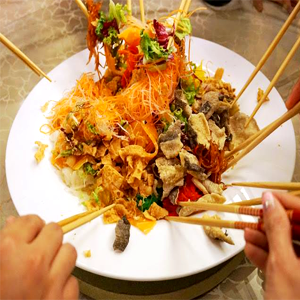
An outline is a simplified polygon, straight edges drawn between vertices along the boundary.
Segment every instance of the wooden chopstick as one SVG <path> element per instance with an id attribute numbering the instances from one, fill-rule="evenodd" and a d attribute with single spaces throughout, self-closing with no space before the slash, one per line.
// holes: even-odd
<path id="1" fill-rule="evenodd" d="M 249 206 L 243 206 L 237 205 L 234 203 L 235 205 L 227 205 L 216 203 L 195 202 L 194 201 L 184 202 L 180 201 L 182 202 L 178 202 L 178 206 L 179 205 L 183 207 L 191 207 L 199 209 L 199 211 L 205 211 L 209 210 L 213 211 L 224 212 L 239 214 L 243 214 L 262 217 L 263 210 L 260 208 L 256 208 Z"/>
<path id="2" fill-rule="evenodd" d="M 259 109 L 264 102 L 267 97 L 283 72 L 294 55 L 298 49 L 300 45 L 300 35 L 299 37 L 288 54 L 284 61 L 273 78 L 265 92 L 263 96 L 257 104 L 255 108 L 245 125 L 245 127 L 247 127 L 256 114 Z"/>
<path id="3" fill-rule="evenodd" d="M 144 25 L 145 23 L 145 15 L 144 8 L 144 4 L 143 0 L 139 0 L 140 10 L 141 16 L 141 20 Z"/>
<path id="4" fill-rule="evenodd" d="M 239 201 L 230 203 L 226 203 L 223 205 L 229 205 L 227 206 L 235 205 L 244 206 L 261 205 L 262 203 L 262 199 L 261 197 L 259 198 L 255 198 L 248 200 Z"/>
<path id="5" fill-rule="evenodd" d="M 127 7 L 130 12 L 130 15 L 132 15 L 132 1 L 131 0 L 127 0 Z"/>
<path id="6" fill-rule="evenodd" d="M 66 226 L 65 225 L 70 223 L 80 218 L 90 214 L 95 211 L 88 211 L 78 214 L 72 216 L 62 220 L 56 223 L 58 224 L 58 225 L 62 227 L 62 226 Z"/>
<path id="7" fill-rule="evenodd" d="M 89 14 L 87 9 L 86 7 L 81 0 L 75 0 L 75 1 L 79 7 L 85 15 L 88 19 Z"/>
<path id="8" fill-rule="evenodd" d="M 204 219 L 195 217 L 168 217 L 170 216 L 164 218 L 168 221 L 171 221 L 190 224 L 206 226 L 219 227 L 224 228 L 241 229 L 243 230 L 247 228 L 265 232 L 263 222 L 254 223 L 252 222 L 233 221 L 229 220 Z M 292 236 L 294 240 L 300 240 L 300 225 L 292 224 L 291 223 L 292 231 Z"/>
<path id="9" fill-rule="evenodd" d="M 183 207 L 191 207 L 199 209 L 199 211 L 208 210 L 212 211 L 225 212 L 239 214 L 254 216 L 263 217 L 263 209 L 261 208 L 256 208 L 248 206 L 230 205 L 232 206 L 221 204 L 215 203 L 193 202 L 178 202 L 179 205 Z M 294 223 L 300 223 L 300 210 L 286 210 L 287 215 L 290 221 Z"/>
<path id="10" fill-rule="evenodd" d="M 187 0 L 182 0 L 180 5 L 179 10 L 176 16 L 174 23 L 174 32 L 176 32 L 177 26 L 179 22 L 183 11 L 186 4 Z"/>
<path id="11" fill-rule="evenodd" d="M 80 214 L 70 217 L 59 222 L 58 223 L 62 228 L 64 234 L 77 228 L 82 225 L 87 223 L 101 215 L 115 206 L 115 204 L 111 205 L 99 210 Z M 65 225 L 60 225 L 63 224 Z"/>
<path id="12" fill-rule="evenodd" d="M 39 76 L 43 76 L 44 77 L 49 81 L 51 82 L 51 80 L 35 63 L 31 60 L 19 49 L 10 41 L 1 33 L 0 34 L 0 42 L 2 43 L 10 50 L 19 58 L 30 68 Z"/>
<path id="13" fill-rule="evenodd" d="M 186 2 L 189 0 L 182 0 L 180 4 L 180 5 L 179 9 L 175 18 L 174 25 L 174 35 L 176 32 L 177 26 L 180 20 L 182 14 L 186 5 Z M 170 37 L 168 44 L 167 49 L 169 49 L 173 43 L 174 39 L 173 37 Z"/>
<path id="14" fill-rule="evenodd" d="M 239 153 L 235 158 L 230 161 L 228 165 L 226 170 L 227 170 L 233 166 L 241 159 L 258 145 L 267 137 L 281 125 L 296 115 L 300 112 L 300 103 L 299 101 L 292 109 L 288 111 L 271 124 L 273 125 L 269 127 L 264 131 L 254 140 Z"/>
<path id="15" fill-rule="evenodd" d="M 229 203 L 223 204 L 226 205 L 233 205 L 246 206 L 257 205 L 261 205 L 262 203 L 262 199 L 261 197 L 259 198 L 252 198 L 254 199 L 240 201 Z M 299 196 L 300 194 L 300 190 L 296 190 L 298 191 L 294 191 L 288 192 L 288 194 L 296 196 Z"/>
<path id="16" fill-rule="evenodd" d="M 205 219 L 194 217 L 177 217 L 169 216 L 164 218 L 167 219 L 165 220 L 183 223 L 193 224 L 197 225 L 208 226 L 225 228 L 242 229 L 249 228 L 257 230 L 261 230 L 261 227 L 262 223 L 243 222 L 239 221 L 225 220 L 219 220 L 215 219 L 213 220 L 209 219 Z"/>
<path id="17" fill-rule="evenodd" d="M 277 45 L 289 27 L 292 22 L 295 18 L 300 10 L 300 2 L 298 2 L 298 3 L 295 7 L 290 15 L 274 39 L 261 59 L 258 63 L 256 67 L 243 87 L 240 91 L 235 100 L 232 102 L 232 106 L 237 102 L 243 93 L 252 81 L 256 75 L 260 70 L 270 56 Z"/>
<path id="18" fill-rule="evenodd" d="M 235 182 L 228 185 L 235 186 L 243 186 L 248 187 L 263 188 L 268 189 L 287 190 L 299 190 L 300 188 L 300 183 L 296 182 Z"/>
<path id="19" fill-rule="evenodd" d="M 193 0 L 186 0 L 183 11 L 183 12 L 186 16 L 189 10 L 189 6 L 190 8 L 191 2 Z"/>

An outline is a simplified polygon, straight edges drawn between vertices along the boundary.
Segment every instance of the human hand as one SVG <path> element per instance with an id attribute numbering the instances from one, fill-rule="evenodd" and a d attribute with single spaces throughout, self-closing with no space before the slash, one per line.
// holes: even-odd
<path id="1" fill-rule="evenodd" d="M 277 3 L 281 5 L 286 9 L 288 13 L 291 13 L 293 9 L 297 4 L 298 0 L 270 0 Z M 262 12 L 263 10 L 263 0 L 253 0 L 253 4 L 257 11 Z"/>
<path id="2" fill-rule="evenodd" d="M 287 101 L 286 100 L 286 105 L 287 109 L 290 109 L 294 107 L 300 100 L 300 77 L 299 79 L 293 88 L 293 89 Z"/>
<path id="3" fill-rule="evenodd" d="M 300 198 L 287 194 L 265 192 L 263 196 L 264 217 L 265 233 L 260 232 L 255 230 L 247 229 L 244 234 L 246 242 L 245 253 L 250 260 L 255 265 L 265 273 L 266 278 L 265 295 L 265 299 L 299 299 L 300 291 L 300 260 L 295 253 L 292 242 L 291 233 L 291 227 L 290 222 L 286 214 L 284 207 L 288 209 L 300 209 Z"/>
<path id="4" fill-rule="evenodd" d="M 19 218 L 9 217 L 4 228 L 0 231 L 0 299 L 78 299 L 79 288 L 76 278 L 70 275 L 75 265 L 77 254 L 75 248 L 69 244 L 62 244 L 63 233 L 59 225 L 52 223 L 45 225 L 44 221 L 37 216 L 33 215 L 28 215 Z"/>

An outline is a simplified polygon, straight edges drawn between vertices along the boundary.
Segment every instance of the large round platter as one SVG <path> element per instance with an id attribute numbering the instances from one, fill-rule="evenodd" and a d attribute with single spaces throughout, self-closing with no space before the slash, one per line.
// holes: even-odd
<path id="1" fill-rule="evenodd" d="M 114 253 L 113 246 L 115 225 L 104 225 L 101 217 L 65 235 L 64 240 L 73 244 L 78 252 L 77 266 L 90 272 L 104 276 L 123 280 L 154 281 L 178 278 L 201 272 L 220 264 L 240 252 L 244 246 L 243 231 L 227 230 L 235 242 L 234 246 L 210 240 L 205 234 L 200 226 L 159 221 L 153 230 L 147 236 L 135 228 L 131 229 L 130 242 L 124 253 Z M 34 142 L 39 141 L 50 145 L 49 135 L 40 134 L 39 127 L 47 121 L 40 108 L 47 100 L 59 100 L 66 91 L 70 90 L 83 73 L 93 71 L 93 63 L 86 65 L 89 51 L 83 50 L 62 63 L 48 74 L 54 82 L 50 83 L 44 79 L 38 83 L 25 100 L 16 117 L 9 136 L 6 155 L 6 169 L 9 188 L 14 203 L 20 215 L 31 213 L 37 214 L 47 221 L 57 221 L 85 210 L 78 198 L 71 193 L 61 179 L 57 171 L 50 163 L 51 147 L 47 147 L 45 159 L 38 165 L 33 157 L 36 149 Z M 295 161 L 295 140 L 292 122 L 287 122 L 242 160 L 234 169 L 224 174 L 223 181 L 227 183 L 235 181 L 290 181 L 293 173 Z M 199 64 L 203 59 L 203 65 L 213 72 L 219 67 L 223 67 L 225 71 L 224 80 L 231 83 L 236 89 L 240 89 L 253 69 L 253 65 L 237 54 L 217 44 L 198 38 L 193 38 L 191 48 L 191 60 Z M 255 118 L 261 128 L 268 124 L 286 111 L 284 104 L 278 92 L 274 88 L 270 95 L 271 101 L 263 105 Z M 250 114 L 255 106 L 258 87 L 265 89 L 270 81 L 260 72 L 240 100 L 241 111 Z M 228 201 L 238 201 L 261 196 L 261 190 L 248 188 L 228 188 L 224 193 Z M 250 217 L 243 217 L 232 214 L 220 214 L 224 219 L 255 221 Z M 91 250 L 92 256 L 87 259 L 83 254 L 83 250 Z"/>

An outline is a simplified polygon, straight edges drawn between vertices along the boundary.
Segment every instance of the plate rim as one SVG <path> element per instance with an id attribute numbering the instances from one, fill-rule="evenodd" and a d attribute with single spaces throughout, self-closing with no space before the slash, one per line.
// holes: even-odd
<path id="1" fill-rule="evenodd" d="M 76 266 L 89 272 L 106 277 L 120 280 L 133 281 L 155 281 L 170 280 L 184 277 L 193 275 L 199 273 L 203 272 L 216 266 L 226 261 L 235 256 L 243 250 L 243 249 L 238 249 L 229 255 L 229 257 L 225 257 L 215 263 L 203 268 L 199 271 L 194 271 L 186 272 L 181 275 L 155 277 L 155 279 L 150 278 L 146 278 L 140 279 L 135 276 L 125 276 L 114 274 L 104 271 L 100 271 L 93 267 L 88 267 L 79 260 L 76 261 Z M 12 182 L 8 180 L 9 174 L 8 160 L 7 155 L 10 145 L 12 138 L 12 134 L 13 130 L 16 125 L 16 121 L 21 111 L 24 104 L 29 96 L 38 86 L 42 82 L 47 80 L 43 78 L 37 82 L 37 83 L 32 89 L 26 96 L 22 102 L 14 119 L 8 136 L 5 154 L 5 165 L 7 184 L 10 195 L 13 203 L 19 215 L 20 215 L 18 206 L 13 199 L 13 193 Z M 238 59 L 242 59 L 248 63 L 254 68 L 254 65 L 244 57 L 232 50 L 214 42 L 197 37 L 192 37 L 192 46 L 193 44 L 193 40 L 201 40 L 211 44 L 222 48 L 233 53 Z M 296 146 L 295 133 L 294 128 L 292 123 L 293 137 L 293 141 L 291 141 L 295 147 L 293 147 L 293 173 L 289 176 L 291 182 L 294 172 L 295 168 L 296 156 Z M 50 77 L 52 72 L 54 72 L 56 68 L 59 68 L 61 64 L 82 52 L 86 51 L 86 48 L 69 57 L 60 63 L 51 70 L 48 74 Z M 282 100 L 283 100 L 279 92 L 275 89 L 279 95 Z M 261 74 L 269 80 L 260 70 Z M 288 122 L 292 122 L 290 119 Z"/>

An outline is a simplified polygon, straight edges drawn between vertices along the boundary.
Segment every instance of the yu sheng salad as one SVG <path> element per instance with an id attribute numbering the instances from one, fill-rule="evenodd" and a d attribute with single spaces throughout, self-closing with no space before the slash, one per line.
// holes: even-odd
<path id="1" fill-rule="evenodd" d="M 239 111 L 238 106 L 230 107 L 235 97 L 234 90 L 230 84 L 222 81 L 223 69 L 219 69 L 212 75 L 208 74 L 201 64 L 196 65 L 185 56 L 186 42 L 191 34 L 191 25 L 188 14 L 182 15 L 175 32 L 174 27 L 174 16 L 148 21 L 144 24 L 132 17 L 126 6 L 110 2 L 108 14 L 101 9 L 101 3 L 88 0 L 87 5 L 89 13 L 88 24 L 87 45 L 90 52 L 90 59 L 94 57 L 96 74 L 83 74 L 74 88 L 52 107 L 48 126 L 55 139 L 51 162 L 60 171 L 64 181 L 79 197 L 87 210 L 96 210 L 115 203 L 115 207 L 104 214 L 104 223 L 118 223 L 116 230 L 116 237 L 129 236 L 130 224 L 147 233 L 153 228 L 157 220 L 162 219 L 166 216 L 186 216 L 196 213 L 195 209 L 177 206 L 177 201 L 196 201 L 220 203 L 226 202 L 221 192 L 227 187 L 221 182 L 221 177 L 227 166 L 225 152 L 231 150 L 259 129 L 253 120 L 245 130 L 244 125 L 248 117 Z M 205 227 L 205 232 L 211 237 L 233 244 L 232 239 L 219 228 Z M 104 72 L 100 72 L 100 55 L 105 55 L 106 67 Z M 123 251 L 128 243 L 128 238 L 125 242 L 115 243 L 114 248 Z M 220 218 L 205 214 L 202 218 Z"/>

